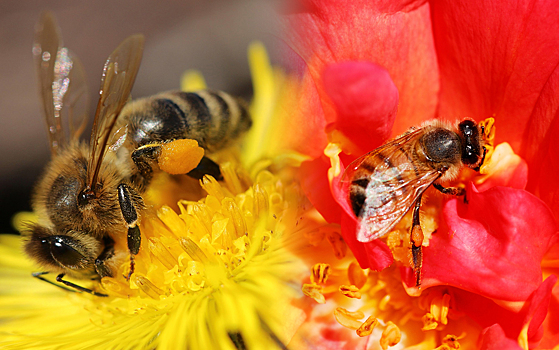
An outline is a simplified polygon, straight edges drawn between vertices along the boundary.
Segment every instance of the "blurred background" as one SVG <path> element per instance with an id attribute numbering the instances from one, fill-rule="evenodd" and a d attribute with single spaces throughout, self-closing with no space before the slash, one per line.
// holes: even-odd
<path id="1" fill-rule="evenodd" d="M 31 50 L 34 36 L 34 27 L 42 11 L 51 10 L 58 20 L 65 46 L 80 58 L 86 70 L 91 98 L 91 109 L 96 105 L 102 68 L 107 57 L 124 38 L 135 33 L 144 33 L 146 40 L 142 64 L 132 92 L 132 97 L 140 97 L 178 88 L 181 75 L 186 69 L 196 69 L 202 72 L 209 87 L 250 98 L 252 90 L 247 60 L 247 47 L 252 40 L 263 41 L 275 62 L 278 54 L 274 49 L 278 43 L 277 9 L 280 1 L 260 0 L 191 0 L 173 1 L 123 0 L 116 1 L 106 0 L 84 2 L 72 1 L 0 1 L 0 118 L 1 122 L 0 133 L 0 233 L 16 233 L 10 222 L 14 213 L 23 210 L 30 210 L 30 192 L 50 156 L 45 125 L 41 112 Z M 90 125 L 94 114 L 93 108 L 90 112 Z"/>

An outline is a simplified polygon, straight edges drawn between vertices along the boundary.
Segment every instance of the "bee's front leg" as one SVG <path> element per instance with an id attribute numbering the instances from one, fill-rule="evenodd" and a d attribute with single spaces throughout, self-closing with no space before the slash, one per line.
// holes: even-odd
<path id="1" fill-rule="evenodd" d="M 128 235 L 127 233 L 128 246 L 130 254 L 130 271 L 126 279 L 130 279 L 135 267 L 134 257 L 138 254 L 141 244 L 141 237 L 140 230 L 138 226 L 138 210 L 143 207 L 143 202 L 140 195 L 126 184 L 120 184 L 118 187 L 118 196 L 122 214 L 125 221 L 128 227 Z"/>
<path id="2" fill-rule="evenodd" d="M 410 232 L 410 238 L 412 245 L 412 257 L 411 262 L 416 278 L 416 287 L 420 287 L 421 278 L 422 256 L 422 245 L 424 237 L 420 223 L 419 211 L 421 204 L 421 194 L 415 203 L 413 211 L 413 217 L 412 226 Z"/>

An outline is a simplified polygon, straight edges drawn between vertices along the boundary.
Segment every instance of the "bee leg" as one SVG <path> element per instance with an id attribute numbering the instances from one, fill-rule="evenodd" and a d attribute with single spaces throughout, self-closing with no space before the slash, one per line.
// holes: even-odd
<path id="1" fill-rule="evenodd" d="M 138 216 L 136 208 L 136 205 L 141 206 L 141 197 L 133 191 L 130 187 L 125 184 L 120 184 L 118 187 L 118 196 L 122 214 L 124 219 L 128 226 L 128 235 L 127 233 L 128 246 L 130 254 L 130 271 L 126 278 L 129 280 L 135 269 L 135 263 L 134 258 L 139 252 L 141 244 L 141 236 L 139 227 L 137 226 L 138 222 Z"/>
<path id="2" fill-rule="evenodd" d="M 153 169 L 157 169 L 158 165 L 158 159 L 161 153 L 161 144 L 154 144 L 156 143 L 142 146 L 133 151 L 132 155 L 132 159 L 136 165 L 141 175 L 148 181 L 153 177 Z M 204 156 L 201 160 L 198 166 L 186 174 L 191 177 L 199 180 L 203 178 L 204 175 L 211 175 L 217 180 L 223 180 L 223 179 L 219 165 L 210 159 Z"/>
<path id="3" fill-rule="evenodd" d="M 202 179 L 205 175 L 209 175 L 213 176 L 216 180 L 220 181 L 224 179 L 223 178 L 219 165 L 210 159 L 204 156 L 200 162 L 197 167 L 190 171 L 187 175 L 198 180 Z"/>
<path id="4" fill-rule="evenodd" d="M 161 152 L 161 145 L 156 143 L 142 146 L 133 151 L 131 157 L 133 161 L 138 169 L 140 173 L 147 182 L 153 177 L 153 169 L 157 169 L 158 165 L 157 164 L 158 159 Z"/>
<path id="5" fill-rule="evenodd" d="M 464 196 L 464 203 L 468 203 L 466 195 L 466 191 L 465 188 L 461 187 L 447 187 L 447 188 L 437 183 L 433 183 L 433 186 L 442 193 L 457 196 Z"/>
<path id="6" fill-rule="evenodd" d="M 97 272 L 100 277 L 112 277 L 113 275 L 111 269 L 107 266 L 106 266 L 105 262 L 110 259 L 114 256 L 114 242 L 110 237 L 105 237 L 104 241 L 105 243 L 105 248 L 99 256 L 95 261 L 95 268 Z"/>
<path id="7" fill-rule="evenodd" d="M 60 274 L 56 277 L 56 281 L 65 285 L 65 286 L 60 285 L 53 282 L 41 276 L 48 274 L 49 272 L 45 271 L 43 272 L 38 272 L 32 273 L 32 276 L 50 284 L 67 291 L 74 292 L 80 291 L 81 292 L 85 292 L 96 296 L 103 297 L 108 297 L 108 294 L 99 293 L 87 288 L 80 286 L 68 281 L 62 279 L 65 274 Z M 68 288 L 64 287 L 67 286 L 73 288 L 73 289 Z"/>
<path id="8" fill-rule="evenodd" d="M 415 204 L 413 211 L 413 218 L 412 225 L 410 233 L 410 238 L 412 245 L 412 263 L 416 278 L 416 287 L 420 287 L 421 278 L 422 256 L 422 245 L 424 237 L 420 223 L 419 215 L 419 211 L 421 204 L 421 197 L 420 195 Z"/>

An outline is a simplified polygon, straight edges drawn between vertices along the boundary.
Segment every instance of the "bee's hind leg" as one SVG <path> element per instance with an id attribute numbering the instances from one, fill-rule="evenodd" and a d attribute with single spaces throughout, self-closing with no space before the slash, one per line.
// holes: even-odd
<path id="1" fill-rule="evenodd" d="M 143 178 L 149 180 L 153 175 L 153 168 L 157 169 L 159 156 L 161 155 L 161 147 L 165 147 L 164 144 L 159 144 L 155 143 L 142 146 L 133 151 L 132 158 Z M 223 180 L 223 178 L 219 165 L 209 158 L 205 156 L 203 156 L 199 164 L 192 170 L 185 174 L 191 177 L 200 180 L 206 175 L 211 175 L 217 180 Z"/>
<path id="2" fill-rule="evenodd" d="M 424 237 L 420 223 L 419 211 L 421 204 L 421 194 L 415 203 L 413 210 L 413 217 L 412 226 L 410 232 L 410 238 L 412 245 L 411 249 L 412 251 L 412 257 L 411 261 L 412 265 L 416 278 L 416 287 L 420 287 L 421 278 L 422 256 L 422 245 Z"/>
<path id="3" fill-rule="evenodd" d="M 202 179 L 205 175 L 209 175 L 213 176 L 216 180 L 220 181 L 224 179 L 223 178 L 219 165 L 210 159 L 204 156 L 196 168 L 195 168 L 186 175 L 199 180 Z"/>
<path id="4" fill-rule="evenodd" d="M 143 207 L 143 202 L 140 195 L 138 194 L 126 184 L 120 184 L 118 187 L 118 196 L 122 214 L 125 221 L 128 226 L 127 241 L 130 254 L 130 270 L 126 278 L 128 281 L 134 272 L 135 266 L 134 258 L 139 252 L 141 244 L 141 234 L 138 225 L 138 218 L 137 207 Z"/>

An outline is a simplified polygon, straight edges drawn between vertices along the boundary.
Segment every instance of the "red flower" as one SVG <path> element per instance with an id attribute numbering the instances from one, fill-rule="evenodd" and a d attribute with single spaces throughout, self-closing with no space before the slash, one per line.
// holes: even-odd
<path id="1" fill-rule="evenodd" d="M 541 326 L 551 301 L 551 311 L 559 312 L 558 292 L 551 294 L 556 277 L 550 277 L 543 282 L 541 263 L 545 254 L 558 241 L 559 183 L 555 179 L 559 167 L 559 7 L 545 2 L 437 1 L 346 1 L 308 0 L 286 18 L 291 30 L 290 45 L 306 63 L 305 90 L 312 91 L 313 98 L 305 100 L 307 114 L 300 114 L 302 130 L 297 148 L 315 158 L 302 166 L 302 179 L 305 193 L 327 221 L 341 224 L 342 235 L 362 267 L 380 270 L 392 263 L 391 251 L 381 240 L 361 244 L 355 237 L 355 220 L 344 193 L 336 185 L 341 173 L 329 181 L 330 160 L 322 154 L 326 144 L 326 138 L 341 145 L 345 153 L 339 156 L 344 165 L 411 127 L 436 117 L 453 121 L 467 117 L 480 121 L 491 116 L 495 117 L 496 143 L 507 142 L 518 156 L 510 156 L 484 183 L 468 186 L 468 205 L 456 199 L 448 199 L 441 209 L 441 225 L 424 251 L 422 288 L 449 285 L 455 298 L 456 306 L 486 328 L 481 338 L 483 347 L 489 349 L 497 341 L 516 341 L 524 326 L 528 324 L 527 339 L 533 345 L 542 338 Z M 478 315 L 468 307 L 479 301 L 493 306 L 496 316 Z M 546 323 L 549 334 L 544 336 L 544 343 L 559 334 L 559 330 Z M 413 286 L 412 270 L 404 269 L 402 275 L 405 284 Z"/>

